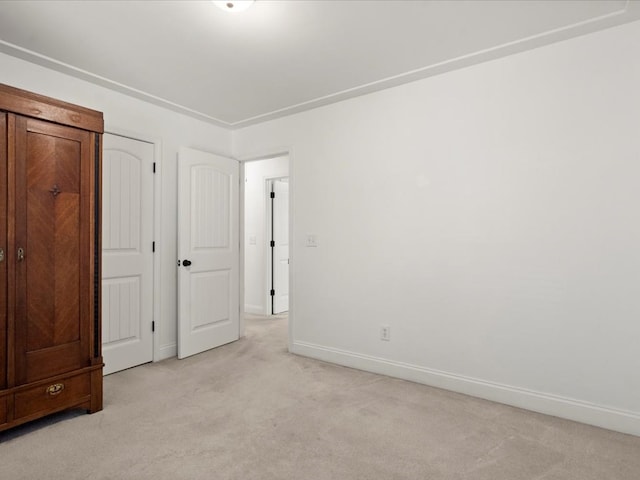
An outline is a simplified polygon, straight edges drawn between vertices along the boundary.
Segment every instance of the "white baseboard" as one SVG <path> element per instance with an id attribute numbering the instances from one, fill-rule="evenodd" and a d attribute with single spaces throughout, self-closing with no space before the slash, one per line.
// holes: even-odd
<path id="1" fill-rule="evenodd" d="M 245 313 L 260 315 L 265 315 L 265 309 L 263 306 L 257 305 L 251 305 L 245 304 L 245 305 L 244 309 Z"/>
<path id="2" fill-rule="evenodd" d="M 357 369 L 385 375 L 469 395 L 549 415 L 567 419 L 633 435 L 640 436 L 640 412 L 623 411 L 568 398 L 462 376 L 418 366 L 304 342 L 294 341 L 290 352 L 297 354 Z"/>
<path id="3" fill-rule="evenodd" d="M 155 352 L 154 358 L 154 362 L 163 360 L 168 358 L 172 358 L 177 356 L 177 344 L 173 343 L 173 344 L 164 345 L 159 347 Z"/>

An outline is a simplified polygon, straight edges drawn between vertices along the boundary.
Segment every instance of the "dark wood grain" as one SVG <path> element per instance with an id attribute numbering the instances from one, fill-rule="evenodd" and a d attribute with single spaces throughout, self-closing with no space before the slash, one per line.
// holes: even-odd
<path id="1" fill-rule="evenodd" d="M 17 326 L 21 324 L 16 320 L 16 311 L 20 309 L 16 292 L 18 288 L 16 249 L 16 237 L 21 233 L 17 231 L 20 223 L 13 220 L 17 217 L 27 215 L 22 207 L 26 203 L 21 200 L 24 186 L 17 185 L 16 179 L 19 175 L 19 171 L 24 168 L 25 158 L 19 156 L 25 152 L 16 150 L 16 145 L 25 142 L 22 138 L 26 131 L 26 119 L 9 113 L 8 118 L 7 138 L 8 148 L 7 179 L 7 216 L 8 220 L 7 229 L 8 247 L 9 251 L 7 269 L 8 288 L 7 309 L 7 384 L 8 388 L 16 386 L 15 340 L 17 335 Z M 12 419 L 12 406 L 13 396 L 8 399 L 9 404 L 8 415 Z"/>
<path id="2" fill-rule="evenodd" d="M 7 397 L 5 396 L 0 396 L 0 427 L 1 429 L 2 425 L 7 423 Z"/>
<path id="3" fill-rule="evenodd" d="M 7 244 L 7 152 L 7 116 L 5 112 L 0 112 L 0 248 L 4 253 L 4 260 L 0 261 L 0 390 L 7 388 L 7 274 L 8 253 Z M 6 420 L 6 399 L 0 399 L 0 423 L 4 423 L 3 418 Z"/>
<path id="4" fill-rule="evenodd" d="M 0 84 L 0 111 L 0 131 L 0 245 L 5 251 L 5 261 L 0 262 L 0 431 L 63 409 L 82 408 L 92 413 L 102 409 L 102 359 L 100 342 L 100 254 L 99 193 L 100 182 L 102 114 L 94 111 L 9 87 Z M 45 391 L 55 381 L 65 385 L 59 394 L 51 395 Z M 24 248 L 24 259 L 18 259 L 18 248 Z"/>
<path id="5" fill-rule="evenodd" d="M 88 409 L 89 413 L 94 413 L 103 409 L 103 384 L 102 357 L 100 357 L 95 359 L 96 364 L 99 368 L 91 372 L 91 397 L 90 404 Z"/>
<path id="6" fill-rule="evenodd" d="M 25 153 L 18 153 L 17 158 L 24 158 L 25 168 L 17 169 L 16 184 L 23 185 L 26 190 L 21 208 L 26 215 L 16 215 L 16 245 L 25 249 L 25 260 L 17 265 L 17 305 L 16 318 L 25 319 L 16 326 L 16 384 L 28 383 L 49 376 L 88 366 L 90 357 L 89 329 L 86 319 L 91 319 L 91 303 L 93 279 L 91 275 L 91 218 L 90 199 L 92 190 L 91 173 L 91 136 L 89 132 L 28 118 L 21 126 L 27 131 L 20 137 L 25 143 L 16 145 L 16 152 L 25 149 Z M 55 185 L 60 191 L 55 195 L 51 192 Z"/>
<path id="7" fill-rule="evenodd" d="M 91 388 L 90 387 L 90 374 L 82 374 L 60 380 L 50 382 L 49 384 L 39 385 L 19 392 L 15 394 L 15 414 L 16 418 L 26 417 L 43 412 L 48 412 L 57 410 L 83 403 L 90 399 Z M 60 385 L 62 389 L 59 393 L 52 394 L 46 390 L 52 385 Z"/>
<path id="8" fill-rule="evenodd" d="M 6 85 L 0 83 L 0 110 L 16 113 L 25 116 L 36 118 L 95 132 L 103 133 L 104 129 L 103 114 L 100 112 L 30 92 Z"/>
<path id="9" fill-rule="evenodd" d="M 24 405 L 16 405 L 20 413 L 24 413 L 26 416 L 12 415 L 15 410 L 14 404 L 19 404 L 24 398 L 23 393 L 40 391 L 41 392 L 49 386 L 58 382 L 66 383 L 78 376 L 85 377 L 80 381 L 85 384 L 88 380 L 90 385 L 98 375 L 100 379 L 100 385 L 102 385 L 102 365 L 95 366 L 86 368 L 72 372 L 68 374 L 60 375 L 36 382 L 21 386 L 5 391 L 7 419 L 5 424 L 0 423 L 0 431 L 2 431 L 54 412 L 71 408 L 83 409 L 92 414 L 91 408 L 95 391 L 92 386 L 89 394 L 91 398 L 85 395 L 71 395 L 72 399 L 67 398 L 68 402 L 58 402 L 54 404 L 49 403 L 50 411 L 41 410 L 36 406 L 25 409 Z M 103 399 L 100 397 L 100 406 Z M 18 397 L 18 402 L 13 401 Z"/>
<path id="10" fill-rule="evenodd" d="M 91 304 L 91 311 L 94 312 L 94 321 L 90 326 L 89 336 L 94 342 L 92 355 L 94 364 L 103 363 L 102 354 L 102 301 L 101 294 L 102 264 L 102 236 L 101 232 L 102 192 L 102 136 L 96 133 L 92 133 L 92 141 L 94 145 L 93 170 L 92 175 L 94 179 L 94 190 L 91 199 L 91 236 L 94 240 L 91 246 L 91 255 L 94 259 L 91 267 L 92 275 L 94 279 L 94 294 Z M 102 405 L 102 393 L 100 393 L 100 405 Z M 100 384 L 100 392 L 102 392 L 102 387 Z"/>

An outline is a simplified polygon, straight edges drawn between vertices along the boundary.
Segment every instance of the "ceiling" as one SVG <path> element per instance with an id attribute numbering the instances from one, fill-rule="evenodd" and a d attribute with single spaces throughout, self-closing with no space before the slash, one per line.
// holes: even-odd
<path id="1" fill-rule="evenodd" d="M 370 1 L 258 0 L 247 12 L 231 14 L 218 9 L 209 1 L 21 1 L 0 1 L 0 51 L 187 114 L 227 128 L 236 128 L 308 109 L 605 28 L 640 19 L 640 1 L 613 0 L 425 1 L 382 0 Z"/>

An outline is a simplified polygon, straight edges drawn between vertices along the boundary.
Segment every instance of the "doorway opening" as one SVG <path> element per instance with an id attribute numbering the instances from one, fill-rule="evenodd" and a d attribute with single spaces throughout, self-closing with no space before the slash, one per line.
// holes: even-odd
<path id="1" fill-rule="evenodd" d="M 289 155 L 272 157 L 244 162 L 244 310 L 247 314 L 264 315 L 280 314 L 289 310 L 289 198 L 288 193 Z"/>

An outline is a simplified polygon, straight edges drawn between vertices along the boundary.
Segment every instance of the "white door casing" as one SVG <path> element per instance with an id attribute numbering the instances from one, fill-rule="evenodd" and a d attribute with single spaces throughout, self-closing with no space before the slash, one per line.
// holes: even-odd
<path id="1" fill-rule="evenodd" d="M 275 293 L 273 297 L 273 314 L 278 314 L 288 311 L 289 305 L 289 191 L 289 185 L 287 179 L 278 179 L 273 181 L 273 191 L 275 195 L 273 199 L 273 212 L 272 216 L 273 230 L 273 240 L 276 246 L 272 249 L 273 259 L 273 289 Z"/>
<path id="2" fill-rule="evenodd" d="M 152 322 L 153 318 L 153 250 L 154 183 L 153 174 L 154 145 L 149 143 L 111 134 L 105 133 L 103 137 L 102 248 L 102 331 L 103 353 L 105 364 L 104 373 L 107 374 L 152 361 L 153 351 Z"/>
<path id="3" fill-rule="evenodd" d="M 178 358 L 184 358 L 239 339 L 239 163 L 235 160 L 182 146 L 179 152 L 178 183 L 178 256 L 180 263 L 178 267 Z M 191 263 L 185 266 L 185 260 Z"/>

